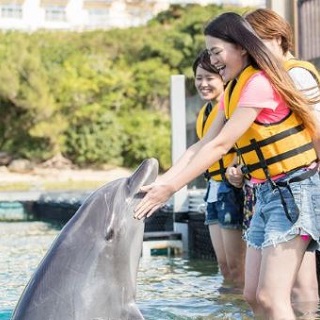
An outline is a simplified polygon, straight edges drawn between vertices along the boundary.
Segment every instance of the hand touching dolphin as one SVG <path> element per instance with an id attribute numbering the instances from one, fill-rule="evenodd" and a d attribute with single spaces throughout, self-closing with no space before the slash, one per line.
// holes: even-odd
<path id="1" fill-rule="evenodd" d="M 142 193 L 146 193 L 144 197 L 138 205 L 134 211 L 134 217 L 137 219 L 141 219 L 145 217 L 149 217 L 156 211 L 160 208 L 165 205 L 165 204 L 175 192 L 175 191 L 171 185 L 162 183 L 159 181 L 146 186 L 141 187 L 140 190 Z"/>

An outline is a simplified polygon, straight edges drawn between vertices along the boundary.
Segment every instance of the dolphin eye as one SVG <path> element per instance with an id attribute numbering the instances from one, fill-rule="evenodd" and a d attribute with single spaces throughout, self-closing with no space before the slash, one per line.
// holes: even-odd
<path id="1" fill-rule="evenodd" d="M 105 238 L 107 241 L 111 241 L 113 239 L 114 235 L 114 231 L 113 229 L 109 229 L 106 234 Z"/>

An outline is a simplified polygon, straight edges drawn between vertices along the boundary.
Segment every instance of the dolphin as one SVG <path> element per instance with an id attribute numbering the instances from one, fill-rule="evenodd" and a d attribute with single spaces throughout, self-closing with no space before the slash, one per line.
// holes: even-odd
<path id="1" fill-rule="evenodd" d="M 58 235 L 37 268 L 23 291 L 12 316 L 11 320 L 133 320 L 144 319 L 135 302 L 136 288 L 136 280 L 142 248 L 144 228 L 144 222 L 133 218 L 133 210 L 144 195 L 139 192 L 141 186 L 152 183 L 158 175 L 158 160 L 151 158 L 143 161 L 132 175 L 126 178 L 121 178 L 106 184 L 94 192 L 84 201 L 75 214 L 63 228 Z"/>

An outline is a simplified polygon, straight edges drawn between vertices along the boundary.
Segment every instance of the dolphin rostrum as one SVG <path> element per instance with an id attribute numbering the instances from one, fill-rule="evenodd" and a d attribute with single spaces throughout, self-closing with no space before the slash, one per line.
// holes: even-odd
<path id="1" fill-rule="evenodd" d="M 142 248 L 144 228 L 144 222 L 133 218 L 133 211 L 143 195 L 139 191 L 140 187 L 151 183 L 156 179 L 158 172 L 158 161 L 152 158 L 144 160 L 131 176 L 113 181 L 101 187 L 89 196 L 61 231 L 37 268 L 22 294 L 12 315 L 12 320 L 133 320 L 144 319 L 135 302 L 136 288 L 136 280 Z"/>

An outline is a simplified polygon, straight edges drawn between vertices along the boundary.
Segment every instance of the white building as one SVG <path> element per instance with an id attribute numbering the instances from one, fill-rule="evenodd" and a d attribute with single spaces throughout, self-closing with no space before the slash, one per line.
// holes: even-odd
<path id="1" fill-rule="evenodd" d="M 151 18 L 161 11 L 165 10 L 172 4 L 178 4 L 197 3 L 202 5 L 213 4 L 226 4 L 251 6 L 264 6 L 264 0 L 218 0 L 214 1 L 202 0 L 128 0 L 0 0 L 0 29 L 5 30 L 13 30 L 34 31 L 39 29 L 62 30 L 75 30 L 79 31 L 91 29 L 108 29 L 116 27 L 123 28 L 133 26 L 143 25 Z"/>

